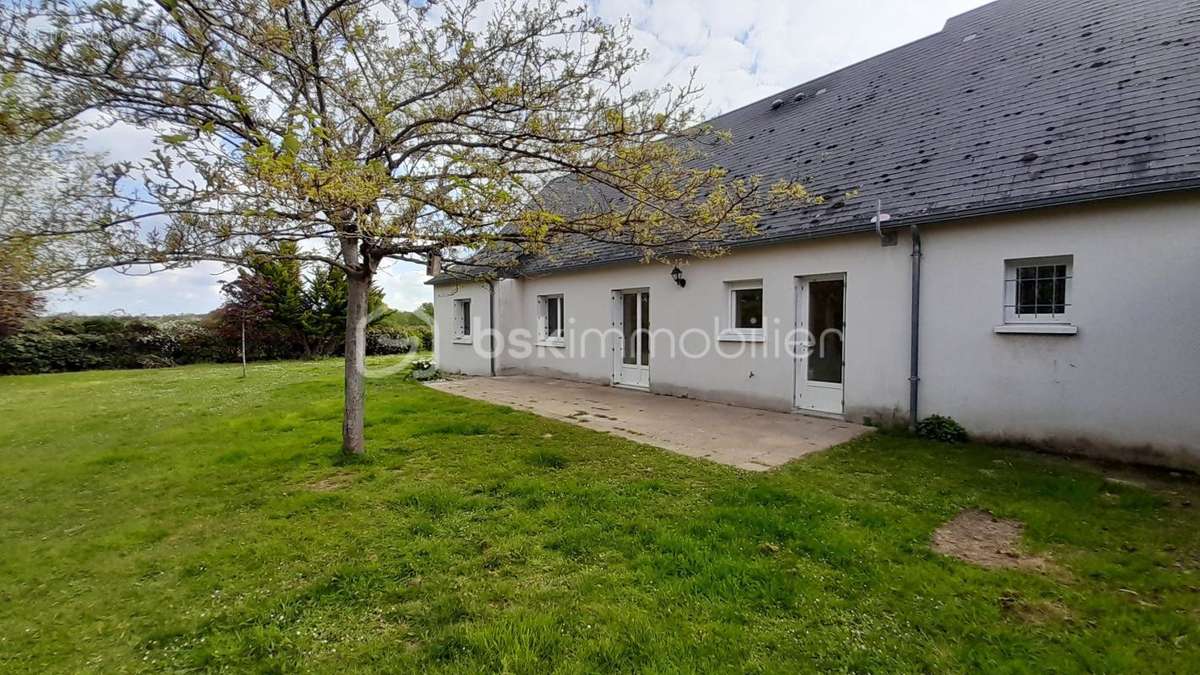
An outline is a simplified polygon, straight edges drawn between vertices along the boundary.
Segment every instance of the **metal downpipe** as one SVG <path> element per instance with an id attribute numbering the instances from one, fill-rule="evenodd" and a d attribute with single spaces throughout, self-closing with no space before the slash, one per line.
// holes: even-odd
<path id="1" fill-rule="evenodd" d="M 489 343 L 490 375 L 496 377 L 496 345 L 495 322 L 495 285 L 493 280 L 487 280 L 489 291 Z"/>
<path id="2" fill-rule="evenodd" d="M 910 388 L 910 428 L 915 430 L 918 420 L 919 386 L 919 370 L 920 288 L 921 276 L 922 242 L 918 225 L 911 225 L 912 248 L 911 261 L 911 318 L 910 341 L 910 374 L 909 378 Z"/>

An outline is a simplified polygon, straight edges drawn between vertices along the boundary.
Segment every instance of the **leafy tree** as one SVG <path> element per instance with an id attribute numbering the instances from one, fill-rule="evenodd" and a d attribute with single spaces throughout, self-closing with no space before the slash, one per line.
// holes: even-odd
<path id="1" fill-rule="evenodd" d="M 95 197 L 105 190 L 96 173 L 101 165 L 98 157 L 84 152 L 79 147 L 75 125 L 62 123 L 46 128 L 49 117 L 34 116 L 32 103 L 38 92 L 29 79 L 12 73 L 0 74 L 0 338 L 15 333 L 45 306 L 38 282 L 51 271 L 69 267 L 61 238 L 29 236 L 31 232 L 53 229 L 57 220 L 69 222 L 107 210 L 106 200 Z M 77 280 L 64 280 L 61 285 L 77 285 Z"/>
<path id="2" fill-rule="evenodd" d="M 349 302 L 349 285 L 345 273 L 337 267 L 318 267 L 309 278 L 305 294 L 305 308 L 303 318 L 304 333 L 306 341 L 305 355 L 326 356 L 335 353 L 342 345 L 345 334 L 345 326 Z M 373 325 L 383 320 L 392 312 L 386 306 L 382 290 L 372 284 L 368 292 L 368 325 Z"/>
<path id="3" fill-rule="evenodd" d="M 43 299 L 37 294 L 27 290 L 25 285 L 28 272 L 23 266 L 24 261 L 29 259 L 28 251 L 18 242 L 7 242 L 0 245 L 0 337 L 8 337 L 20 331 L 27 321 L 37 315 L 44 305 Z"/>
<path id="4" fill-rule="evenodd" d="M 271 339 L 279 348 L 275 356 L 285 357 L 293 355 L 298 347 L 308 357 L 304 318 L 307 307 L 305 293 L 302 264 L 298 258 L 299 248 L 295 242 L 285 241 L 270 245 L 266 252 L 251 256 L 245 268 L 239 271 L 239 279 L 248 278 L 248 289 L 255 293 L 254 301 L 261 303 L 268 312 L 253 323 L 260 338 Z"/>
<path id="5" fill-rule="evenodd" d="M 222 333 L 229 339 L 237 339 L 244 325 L 261 352 L 280 358 L 299 356 L 310 358 L 334 354 L 342 347 L 349 296 L 347 279 L 340 269 L 321 266 L 305 279 L 301 264 L 294 259 L 295 244 L 286 243 L 276 247 L 275 256 L 257 256 L 239 271 L 239 277 L 221 288 L 227 299 L 217 313 Z M 387 309 L 382 291 L 373 285 L 369 290 L 368 306 L 372 324 L 386 318 L 392 312 Z"/>
<path id="6" fill-rule="evenodd" d="M 381 320 L 379 324 L 395 327 L 432 326 L 433 316 L 433 303 L 428 302 L 420 304 L 414 311 L 395 310 L 390 312 Z"/>
<path id="7" fill-rule="evenodd" d="M 344 451 L 363 453 L 364 349 L 371 281 L 381 262 L 390 257 L 425 264 L 436 254 L 453 263 L 460 252 L 541 252 L 560 238 L 574 237 L 635 247 L 647 257 L 719 252 L 732 234 L 752 235 L 760 213 L 811 198 L 800 184 L 734 176 L 705 159 L 711 145 L 731 140 L 695 122 L 696 85 L 638 91 L 629 76 L 646 56 L 632 47 L 629 25 L 610 25 L 561 0 L 501 1 L 485 16 L 480 0 L 409 2 L 401 0 L 11 0 L 0 5 L 0 72 L 28 74 L 44 95 L 11 117 L 42 128 L 84 112 L 157 132 L 158 150 L 140 166 L 115 166 L 105 172 L 111 194 L 107 213 L 29 224 L 24 234 L 69 243 L 69 261 L 42 274 L 43 284 L 63 282 L 105 267 L 151 264 L 156 270 L 210 259 L 241 264 L 254 255 L 323 263 L 347 276 Z M 307 243 L 292 255 L 271 252 L 282 241 Z"/>
<path id="8" fill-rule="evenodd" d="M 280 336 L 271 329 L 271 320 L 275 317 L 271 301 L 275 294 L 269 278 L 252 269 L 241 269 L 236 280 L 221 285 L 221 290 L 226 299 L 214 314 L 214 328 L 226 341 L 240 341 L 243 363 L 248 356 L 245 341 L 247 337 L 253 343 L 259 346 L 278 342 Z"/>
<path id="9" fill-rule="evenodd" d="M 28 320 L 36 316 L 44 306 L 44 301 L 36 295 L 25 291 L 6 291 L 0 294 L 0 338 L 7 337 L 17 334 L 25 325 Z"/>

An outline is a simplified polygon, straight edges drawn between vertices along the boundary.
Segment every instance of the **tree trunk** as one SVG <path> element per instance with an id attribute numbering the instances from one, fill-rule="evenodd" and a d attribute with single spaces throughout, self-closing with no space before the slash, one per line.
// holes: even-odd
<path id="1" fill-rule="evenodd" d="M 247 375 L 246 335 L 246 330 L 245 319 L 243 319 L 241 325 L 241 349 L 242 371 L 242 376 L 244 379 Z"/>
<path id="2" fill-rule="evenodd" d="M 348 280 L 348 295 L 345 344 L 345 395 L 343 429 L 343 452 L 348 455 L 360 455 L 365 452 L 364 431 L 366 331 L 368 319 L 368 294 L 371 282 L 369 274 L 350 274 Z"/>

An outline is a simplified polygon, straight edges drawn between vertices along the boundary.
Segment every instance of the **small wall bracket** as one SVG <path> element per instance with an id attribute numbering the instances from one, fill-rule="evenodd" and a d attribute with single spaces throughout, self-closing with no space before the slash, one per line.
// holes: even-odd
<path id="1" fill-rule="evenodd" d="M 891 230 L 885 233 L 882 229 L 882 224 L 890 220 L 892 216 L 882 212 L 882 205 L 881 200 L 877 200 L 877 206 L 876 215 L 871 218 L 875 226 L 876 232 L 880 239 L 881 246 L 888 247 L 897 245 L 898 241 L 898 236 L 896 230 Z"/>

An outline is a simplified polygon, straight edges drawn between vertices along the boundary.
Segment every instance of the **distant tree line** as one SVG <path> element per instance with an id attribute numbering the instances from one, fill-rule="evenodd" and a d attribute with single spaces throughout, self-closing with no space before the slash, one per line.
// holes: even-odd
<path id="1" fill-rule="evenodd" d="M 77 316 L 33 317 L 40 304 L 35 300 L 3 303 L 0 313 L 0 374 L 26 374 L 99 369 L 153 368 L 204 362 L 231 362 L 241 360 L 242 329 L 246 334 L 247 358 L 253 361 L 328 357 L 342 354 L 348 288 L 345 274 L 336 268 L 318 267 L 307 273 L 301 263 L 272 256 L 253 259 L 234 280 L 222 286 L 223 304 L 209 315 L 186 318 L 172 317 L 156 318 L 110 316 L 88 317 Z M 426 303 L 413 312 L 388 309 L 379 288 L 372 287 L 369 298 L 368 354 L 376 355 L 432 349 L 432 303 Z"/>

